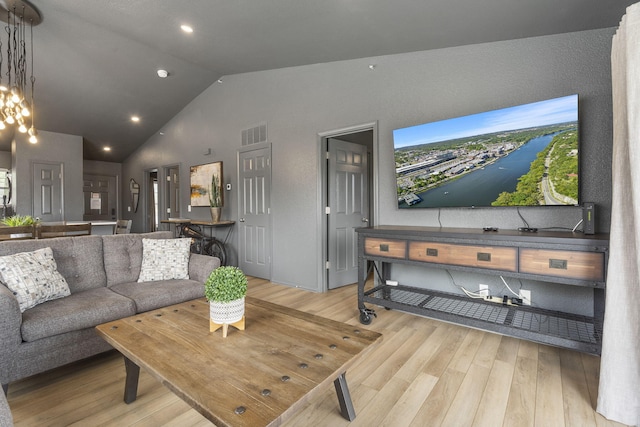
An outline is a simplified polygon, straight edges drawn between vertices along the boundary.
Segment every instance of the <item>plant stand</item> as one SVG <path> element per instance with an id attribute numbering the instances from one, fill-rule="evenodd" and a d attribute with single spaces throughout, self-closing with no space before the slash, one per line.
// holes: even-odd
<path id="1" fill-rule="evenodd" d="M 210 332 L 215 332 L 222 327 L 223 338 L 227 338 L 228 328 L 230 326 L 236 327 L 239 330 L 245 330 L 245 315 L 240 320 L 234 323 L 229 324 L 225 323 L 220 324 L 210 320 Z"/>

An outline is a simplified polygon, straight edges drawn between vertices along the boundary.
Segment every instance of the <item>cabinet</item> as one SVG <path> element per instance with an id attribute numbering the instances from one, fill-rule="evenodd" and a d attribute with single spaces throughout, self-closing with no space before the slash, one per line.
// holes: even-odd
<path id="1" fill-rule="evenodd" d="M 472 229 L 399 226 L 377 226 L 357 229 L 358 241 L 358 305 L 361 323 L 370 324 L 375 313 L 365 303 L 373 304 L 390 309 L 396 309 L 529 340 L 600 355 L 604 312 L 605 284 L 609 242 L 607 234 L 587 236 L 577 233 L 544 231 L 533 233 L 511 230 L 487 231 Z M 404 264 L 550 282 L 562 286 L 579 286 L 593 288 L 593 316 L 584 316 L 530 306 L 516 306 L 469 298 L 463 294 L 456 294 L 416 287 L 387 285 L 391 264 Z M 372 269 L 377 270 L 379 281 L 373 288 L 365 290 L 366 279 Z"/>

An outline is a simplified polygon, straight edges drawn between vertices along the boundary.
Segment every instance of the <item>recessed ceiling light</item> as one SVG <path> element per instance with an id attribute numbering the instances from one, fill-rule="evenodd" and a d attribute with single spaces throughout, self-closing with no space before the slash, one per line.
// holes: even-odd
<path id="1" fill-rule="evenodd" d="M 161 78 L 165 78 L 169 76 L 169 72 L 168 71 L 163 69 L 159 69 L 158 71 L 157 69 L 157 75 Z"/>
<path id="2" fill-rule="evenodd" d="M 140 120 L 141 119 L 137 116 L 132 116 L 131 119 L 131 121 L 135 122 L 139 122 Z"/>
<path id="3" fill-rule="evenodd" d="M 112 151 L 111 150 L 111 147 L 107 146 L 104 146 L 103 149 L 103 151 L 108 152 Z"/>
<path id="4" fill-rule="evenodd" d="M 193 28 L 191 26 L 184 24 L 179 27 L 186 33 L 193 33 Z"/>

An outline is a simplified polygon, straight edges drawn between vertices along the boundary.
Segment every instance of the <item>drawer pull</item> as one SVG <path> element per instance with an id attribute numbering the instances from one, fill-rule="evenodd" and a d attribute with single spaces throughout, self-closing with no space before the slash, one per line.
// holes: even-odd
<path id="1" fill-rule="evenodd" d="M 477 260 L 480 261 L 490 262 L 491 260 L 491 253 L 487 253 L 479 252 L 477 254 Z"/>
<path id="2" fill-rule="evenodd" d="M 380 251 L 383 252 L 389 252 L 389 245 L 387 244 L 380 244 L 379 247 Z"/>
<path id="3" fill-rule="evenodd" d="M 567 268 L 567 260 L 555 259 L 549 259 L 549 268 L 566 270 Z"/>
<path id="4" fill-rule="evenodd" d="M 434 248 L 427 248 L 426 251 L 426 255 L 432 257 L 437 257 L 438 255 L 438 249 Z"/>

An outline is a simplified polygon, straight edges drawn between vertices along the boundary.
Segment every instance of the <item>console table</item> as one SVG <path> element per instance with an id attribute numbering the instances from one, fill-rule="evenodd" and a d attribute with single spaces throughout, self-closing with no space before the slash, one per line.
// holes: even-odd
<path id="1" fill-rule="evenodd" d="M 358 305 L 361 323 L 370 324 L 375 313 L 364 304 L 374 304 L 390 309 L 396 309 L 542 343 L 568 348 L 592 354 L 600 354 L 604 313 L 605 284 L 609 242 L 608 233 L 586 236 L 579 233 L 543 231 L 532 233 L 513 230 L 485 231 L 477 229 L 399 226 L 378 226 L 357 229 L 358 241 Z M 470 298 L 463 294 L 450 293 L 415 287 L 388 284 L 391 264 L 404 264 L 550 282 L 560 285 L 579 286 L 593 288 L 594 317 L 573 314 L 530 306 L 499 304 L 481 299 Z M 372 268 L 379 272 L 379 283 L 365 292 L 365 283 Z"/>

